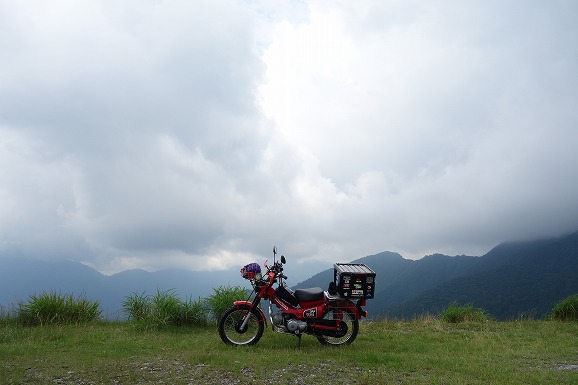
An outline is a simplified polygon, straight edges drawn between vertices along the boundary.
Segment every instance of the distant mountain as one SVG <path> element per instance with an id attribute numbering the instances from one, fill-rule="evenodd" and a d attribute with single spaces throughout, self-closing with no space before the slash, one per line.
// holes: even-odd
<path id="1" fill-rule="evenodd" d="M 375 316 L 379 317 L 385 315 L 385 310 L 405 302 L 424 292 L 452 279 L 466 275 L 477 262 L 479 258 L 466 256 L 450 257 L 439 254 L 428 256 L 416 261 L 405 259 L 400 254 L 389 252 L 383 252 L 378 254 L 351 261 L 351 263 L 363 263 L 376 272 L 376 278 L 375 299 L 368 301 L 367 309 Z M 328 269 L 297 285 L 293 288 L 303 288 L 315 286 L 326 288 L 333 279 L 333 269 Z"/>
<path id="2" fill-rule="evenodd" d="M 391 315 L 405 317 L 426 312 L 438 312 L 452 302 L 463 304 L 470 303 L 486 310 L 496 319 L 509 319 L 527 315 L 540 317 L 550 312 L 554 305 L 567 296 L 578 293 L 578 232 L 568 236 L 554 239 L 526 242 L 507 243 L 499 245 L 480 259 L 480 263 L 466 276 L 450 280 L 407 301 L 391 309 Z"/>
<path id="3" fill-rule="evenodd" d="M 50 261 L 28 260 L 22 257 L 14 258 L 3 256 L 0 260 L 0 312 L 5 311 L 23 301 L 28 301 L 31 295 L 38 295 L 44 292 L 54 292 L 64 294 L 83 295 L 90 300 L 98 300 L 104 316 L 108 319 L 121 319 L 125 316 L 122 312 L 122 300 L 133 293 L 153 295 L 160 291 L 174 290 L 174 294 L 185 300 L 190 298 L 195 299 L 209 297 L 219 286 L 239 286 L 250 288 L 248 282 L 239 275 L 240 266 L 229 270 L 219 271 L 192 271 L 181 269 L 168 269 L 152 272 L 137 269 L 124 271 L 108 276 L 101 273 L 81 263 L 69 261 Z M 310 271 L 317 262 L 306 262 L 301 264 L 300 271 L 289 273 L 292 277 L 306 277 L 302 271 Z"/>
<path id="4" fill-rule="evenodd" d="M 55 292 L 65 294 L 84 295 L 90 300 L 98 300 L 104 316 L 109 319 L 123 319 L 122 302 L 124 298 L 132 293 L 144 293 L 153 295 L 159 291 L 174 290 L 175 294 L 185 299 L 205 298 L 213 293 L 213 289 L 223 285 L 229 285 L 233 286 L 246 284 L 239 274 L 237 269 L 228 271 L 210 272 L 199 272 L 177 269 L 171 269 L 149 272 L 142 270 L 130 270 L 107 276 L 81 263 L 66 261 L 58 262 L 35 261 L 19 259 L 0 259 L 0 304 L 6 309 L 22 301 L 27 301 L 31 295 L 36 295 L 46 292 Z"/>
<path id="5" fill-rule="evenodd" d="M 351 261 L 355 263 L 364 263 L 376 272 L 376 298 L 368 301 L 367 309 L 376 317 L 408 318 L 429 312 L 436 314 L 453 302 L 464 304 L 472 303 L 476 306 L 484 309 L 497 319 L 507 319 L 527 315 L 540 317 L 548 313 L 556 303 L 566 296 L 578 293 L 578 232 L 564 237 L 526 242 L 511 242 L 500 244 L 482 257 L 462 256 L 431 255 L 416 261 L 405 259 L 396 253 L 386 252 Z M 333 280 L 333 269 L 328 269 L 295 286 L 299 288 L 318 286 L 324 288 Z"/>
<path id="6" fill-rule="evenodd" d="M 409 318 L 428 312 L 437 314 L 451 303 L 466 304 L 471 303 L 486 310 L 494 317 L 500 319 L 514 318 L 523 315 L 542 316 L 550 311 L 554 305 L 564 297 L 578 293 L 578 232 L 564 237 L 526 242 L 511 242 L 500 244 L 482 257 L 464 256 L 429 255 L 419 260 L 409 260 L 396 253 L 385 252 L 351 261 L 365 264 L 376 272 L 375 298 L 367 302 L 367 310 L 375 317 Z M 157 291 L 173 290 L 184 299 L 205 298 L 213 293 L 213 289 L 223 285 L 248 287 L 247 282 L 240 277 L 238 269 L 215 272 L 197 272 L 175 269 L 157 271 L 131 270 L 108 276 L 82 264 L 74 262 L 49 262 L 0 258 L 0 305 L 5 309 L 29 298 L 33 294 L 52 291 L 77 295 L 84 294 L 89 300 L 99 300 L 104 316 L 110 319 L 122 319 L 121 305 L 124 298 L 132 293 L 146 293 L 153 296 Z M 326 289 L 333 278 L 333 268 L 318 273 L 293 288 L 299 288 L 319 286 Z M 295 277 L 288 264 L 287 275 Z"/>

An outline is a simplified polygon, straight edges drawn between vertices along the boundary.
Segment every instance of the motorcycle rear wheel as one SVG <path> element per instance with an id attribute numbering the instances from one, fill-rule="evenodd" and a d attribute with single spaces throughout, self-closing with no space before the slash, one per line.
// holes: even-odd
<path id="1" fill-rule="evenodd" d="M 341 320 L 342 325 L 342 329 L 346 334 L 340 337 L 336 337 L 324 335 L 318 335 L 317 338 L 320 343 L 324 345 L 335 346 L 347 345 L 352 343 L 356 339 L 359 329 L 359 323 L 354 314 L 347 312 L 342 313 L 343 316 Z M 331 311 L 330 311 L 322 318 L 331 320 L 336 319 L 337 316 Z"/>
<path id="2" fill-rule="evenodd" d="M 240 306 L 233 306 L 226 310 L 219 320 L 218 325 L 219 334 L 223 342 L 230 345 L 239 346 L 256 344 L 263 334 L 265 321 L 260 313 L 254 310 L 252 312 L 249 306 L 244 305 Z M 244 329 L 240 328 L 244 318 L 250 310 L 251 311 L 249 321 Z"/>

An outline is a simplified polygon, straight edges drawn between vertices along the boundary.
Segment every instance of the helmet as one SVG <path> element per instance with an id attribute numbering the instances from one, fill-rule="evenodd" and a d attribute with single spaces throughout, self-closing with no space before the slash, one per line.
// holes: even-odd
<path id="1" fill-rule="evenodd" d="M 261 273 L 261 269 L 259 264 L 257 263 L 251 263 L 246 265 L 240 270 L 240 272 L 242 277 L 246 279 L 254 279 L 255 275 Z"/>

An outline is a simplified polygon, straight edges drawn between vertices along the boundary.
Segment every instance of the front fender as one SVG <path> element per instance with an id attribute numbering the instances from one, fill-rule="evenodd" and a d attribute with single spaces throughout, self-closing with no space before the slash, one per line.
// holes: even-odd
<path id="1" fill-rule="evenodd" d="M 239 310 L 251 309 L 252 305 L 252 302 L 243 300 L 238 300 L 240 301 L 234 301 L 233 305 Z M 265 326 L 267 326 L 266 318 L 261 308 L 257 306 L 255 309 L 261 318 L 262 322 L 264 322 Z"/>

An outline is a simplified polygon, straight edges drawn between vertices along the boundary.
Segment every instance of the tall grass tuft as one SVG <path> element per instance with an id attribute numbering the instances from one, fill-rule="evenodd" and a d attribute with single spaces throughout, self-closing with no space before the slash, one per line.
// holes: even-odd
<path id="1" fill-rule="evenodd" d="M 152 322 L 156 325 L 161 326 L 167 326 L 173 324 L 178 317 L 180 310 L 181 301 L 176 296 L 174 290 L 161 291 L 157 290 L 157 292 L 152 299 L 152 314 L 151 312 Z"/>
<path id="2" fill-rule="evenodd" d="M 127 315 L 131 319 L 135 321 L 142 321 L 146 320 L 152 310 L 150 309 L 151 303 L 149 297 L 144 293 L 137 293 L 133 292 L 128 296 L 126 296 L 122 302 L 122 306 L 123 310 Z"/>
<path id="3" fill-rule="evenodd" d="M 487 314 L 483 309 L 478 308 L 474 308 L 473 304 L 468 304 L 464 306 L 459 306 L 455 303 L 451 303 L 441 314 L 441 317 L 443 321 L 450 323 L 473 322 L 483 322 L 488 321 L 490 317 Z"/>
<path id="4" fill-rule="evenodd" d="M 567 321 L 578 321 L 578 294 L 576 294 L 568 297 L 556 304 L 552 311 L 551 316 L 553 319 Z"/>
<path id="5" fill-rule="evenodd" d="M 99 301 L 89 301 L 84 294 L 74 298 L 73 294 L 62 294 L 54 292 L 45 292 L 39 295 L 32 295 L 26 303 L 20 302 L 16 311 L 16 318 L 19 323 L 25 326 L 32 326 L 48 324 L 77 324 L 90 322 L 100 320 L 102 312 L 99 307 Z"/>
<path id="6" fill-rule="evenodd" d="M 218 320 L 227 309 L 232 306 L 234 301 L 243 300 L 247 300 L 249 296 L 248 290 L 240 286 L 221 286 L 221 287 L 213 289 L 214 293 L 205 300 L 207 301 L 211 319 L 214 320 Z"/>
<path id="7" fill-rule="evenodd" d="M 207 325 L 207 307 L 205 301 L 200 299 L 194 300 L 190 297 L 181 303 L 179 315 L 176 319 L 175 322 L 176 325 Z"/>
<path id="8" fill-rule="evenodd" d="M 154 296 L 149 296 L 144 293 L 133 293 L 124 299 L 122 304 L 124 312 L 142 328 L 160 328 L 172 326 L 195 325 L 203 325 L 207 323 L 205 303 L 201 299 L 197 300 L 190 298 L 185 301 L 180 300 L 174 290 L 170 289 L 165 291 L 158 290 Z"/>

